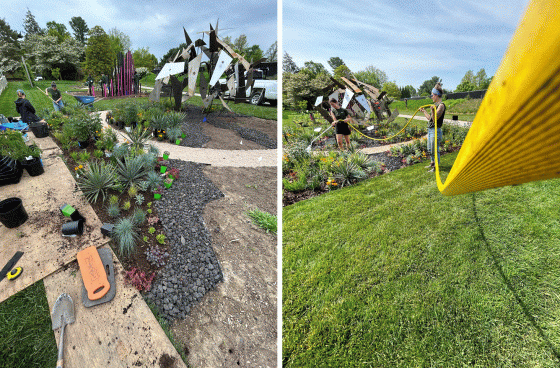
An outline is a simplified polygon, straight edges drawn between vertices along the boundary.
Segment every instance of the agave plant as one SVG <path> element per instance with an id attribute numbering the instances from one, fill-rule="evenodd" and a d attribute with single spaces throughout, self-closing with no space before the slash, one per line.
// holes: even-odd
<path id="1" fill-rule="evenodd" d="M 97 162 L 91 162 L 85 169 L 78 179 L 78 186 L 82 191 L 87 200 L 93 203 L 97 201 L 100 195 L 102 198 L 102 202 L 104 202 L 109 189 L 117 189 L 118 185 L 116 179 L 116 169 L 112 164 L 108 164 L 102 161 Z"/>
<path id="2" fill-rule="evenodd" d="M 160 114 L 155 114 L 151 117 L 150 122 L 150 126 L 155 130 L 162 130 L 166 129 L 168 121 L 167 116 L 162 113 Z"/>
<path id="3" fill-rule="evenodd" d="M 131 130 L 130 132 L 126 133 L 127 139 L 131 142 L 130 147 L 131 151 L 137 152 L 143 149 L 145 144 L 149 140 L 151 136 L 151 131 L 145 130 L 140 126 L 135 127 L 137 128 Z"/>
<path id="4" fill-rule="evenodd" d="M 367 155 L 362 152 L 358 151 L 349 155 L 348 160 L 349 161 L 355 164 L 363 170 L 363 171 L 368 172 L 372 171 L 372 169 L 376 166 L 374 161 L 371 160 Z"/>
<path id="5" fill-rule="evenodd" d="M 113 157 L 118 161 L 120 161 L 126 157 L 130 154 L 130 151 L 128 145 L 124 144 L 120 144 L 114 148 L 113 151 Z"/>
<path id="6" fill-rule="evenodd" d="M 346 160 L 337 165 L 332 166 L 334 174 L 341 183 L 341 187 L 345 186 L 345 185 L 354 183 L 356 181 L 363 179 L 367 176 L 361 168 L 356 164 Z"/>
<path id="7" fill-rule="evenodd" d="M 142 156 L 133 157 L 129 156 L 125 156 L 124 161 L 117 160 L 117 176 L 118 180 L 124 188 L 127 188 L 134 184 L 134 185 L 138 186 L 138 185 L 148 173 L 153 172 L 150 168 L 145 166 L 145 163 Z"/>
<path id="8" fill-rule="evenodd" d="M 117 244 L 120 254 L 124 255 L 128 255 L 132 253 L 135 249 L 136 243 L 139 239 L 134 222 L 129 218 L 121 218 L 115 225 L 111 234 L 113 238 Z"/>

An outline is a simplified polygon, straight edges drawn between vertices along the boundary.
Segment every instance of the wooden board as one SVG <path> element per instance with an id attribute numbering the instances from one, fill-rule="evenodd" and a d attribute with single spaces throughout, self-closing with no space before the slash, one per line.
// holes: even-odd
<path id="1" fill-rule="evenodd" d="M 0 224 L 0 268 L 4 266 L 18 250 L 25 253 L 15 266 L 23 266 L 23 273 L 16 280 L 0 280 L 0 302 L 42 279 L 75 259 L 78 252 L 90 246 L 101 246 L 109 240 L 103 237 L 100 231 L 101 223 L 96 214 L 80 192 L 74 192 L 75 181 L 60 157 L 62 153 L 50 137 L 33 140 L 43 150 L 42 159 L 45 173 L 35 177 L 30 177 L 25 170 L 20 183 L 0 187 L 0 199 L 20 197 L 29 219 L 20 227 L 9 229 Z M 61 226 L 71 220 L 61 214 L 59 207 L 64 204 L 70 204 L 86 218 L 83 235 L 74 238 L 62 237 Z M 34 137 L 30 131 L 29 137 Z"/>
<path id="2" fill-rule="evenodd" d="M 82 283 L 81 275 L 77 268 L 77 263 L 73 263 L 65 270 L 60 270 L 44 279 L 46 295 L 51 313 L 56 298 L 63 292 L 68 293 L 74 301 L 75 313 L 75 322 L 66 327 L 64 352 L 65 368 L 100 367 L 160 367 L 159 361 L 164 354 L 175 360 L 173 367 L 186 367 L 149 308 L 137 290 L 131 286 L 125 286 L 122 265 L 113 253 L 114 272 L 117 286 L 115 299 L 107 303 L 87 308 L 81 303 Z M 61 330 L 55 330 L 55 336 L 58 345 Z"/>
<path id="3" fill-rule="evenodd" d="M 218 60 L 210 80 L 209 85 L 211 87 L 215 86 L 219 79 L 230 64 L 232 60 L 232 58 L 226 53 L 222 51 L 223 52 L 220 52 Z"/>
<path id="4" fill-rule="evenodd" d="M 346 78 L 345 77 L 341 77 L 341 78 L 353 91 L 353 92 L 357 94 L 362 93 L 362 92 L 356 85 Z"/>
<path id="5" fill-rule="evenodd" d="M 245 70 L 249 70 L 251 66 L 249 62 L 240 55 L 234 52 L 234 51 L 229 45 L 218 38 L 217 37 L 217 41 L 233 58 L 237 58 L 242 64 L 244 66 Z"/>

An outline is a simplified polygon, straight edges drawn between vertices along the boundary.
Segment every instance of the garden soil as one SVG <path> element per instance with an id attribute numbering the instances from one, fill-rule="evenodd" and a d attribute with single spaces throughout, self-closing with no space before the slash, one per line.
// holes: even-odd
<path id="1" fill-rule="evenodd" d="M 207 203 L 203 216 L 212 237 L 212 244 L 221 265 L 224 279 L 214 290 L 206 294 L 185 319 L 176 321 L 172 328 L 174 334 L 184 347 L 191 365 L 195 367 L 276 367 L 277 356 L 277 236 L 254 225 L 246 214 L 247 210 L 256 209 L 276 214 L 276 167 L 258 168 L 206 167 L 204 173 L 226 197 Z"/>

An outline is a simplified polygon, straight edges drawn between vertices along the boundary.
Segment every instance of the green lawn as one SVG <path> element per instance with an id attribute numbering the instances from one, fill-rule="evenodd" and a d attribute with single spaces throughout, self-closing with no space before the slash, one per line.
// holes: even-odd
<path id="1" fill-rule="evenodd" d="M 557 323 L 560 317 L 560 226 L 558 204 L 560 200 L 560 180 L 552 180 L 490 190 L 473 194 L 451 197 L 442 196 L 437 189 L 433 173 L 426 173 L 422 163 L 283 208 L 283 362 L 286 367 L 553 367 L 559 366 L 560 330 Z M 442 156 L 444 170 L 448 172 L 457 154 Z"/>
<path id="2" fill-rule="evenodd" d="M 46 116 L 54 110 L 50 97 L 47 97 L 44 93 L 45 88 L 49 87 L 51 82 L 47 81 L 34 82 L 34 86 L 32 89 L 27 81 L 10 81 L 5 89 L 0 96 L 0 114 L 7 116 L 19 116 L 15 108 L 14 103 L 17 98 L 16 89 L 23 89 L 26 94 L 27 99 L 32 103 L 40 117 Z M 235 104 L 229 101 L 229 107 L 235 112 L 244 115 L 253 116 L 264 119 L 277 120 L 277 107 L 257 106 L 249 104 Z M 70 92 L 75 91 L 80 82 L 72 81 L 57 81 L 57 88 L 63 92 L 63 100 L 66 105 L 78 105 L 77 100 L 71 95 L 64 93 L 66 91 Z M 95 110 L 108 110 L 114 108 L 117 104 L 122 103 L 122 99 L 116 100 L 102 100 L 94 103 Z M 195 96 L 187 101 L 187 104 L 197 106 L 203 106 L 202 100 L 200 96 Z M 218 98 L 213 103 L 214 108 L 219 109 L 223 108 Z M 147 97 L 137 98 L 134 101 L 141 102 L 148 101 Z M 42 90 L 36 89 L 38 85 Z"/>

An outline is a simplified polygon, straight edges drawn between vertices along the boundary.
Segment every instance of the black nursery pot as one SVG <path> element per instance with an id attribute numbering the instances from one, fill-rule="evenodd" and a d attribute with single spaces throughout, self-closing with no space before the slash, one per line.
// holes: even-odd
<path id="1" fill-rule="evenodd" d="M 27 160 L 22 162 L 22 166 L 26 169 L 30 176 L 36 176 L 40 175 L 44 173 L 44 169 L 41 161 L 39 157 L 34 157 L 30 160 Z"/>
<path id="2" fill-rule="evenodd" d="M 12 197 L 7 199 L 0 202 L 0 222 L 8 228 L 14 228 L 19 226 L 23 224 L 28 219 L 28 215 L 25 210 L 22 203 L 21 199 L 16 197 Z"/>
<path id="3" fill-rule="evenodd" d="M 89 145 L 89 141 L 79 141 L 78 144 L 79 144 L 79 148 L 84 149 L 88 147 Z"/>
<path id="4" fill-rule="evenodd" d="M 68 222 L 62 225 L 62 235 L 65 236 L 70 237 L 83 234 L 83 221 L 81 220 L 76 220 L 78 221 L 74 221 Z"/>
<path id="5" fill-rule="evenodd" d="M 48 125 L 43 123 L 31 123 L 29 126 L 36 138 L 43 138 L 48 136 Z"/>

